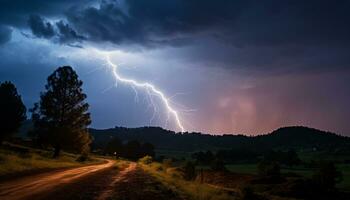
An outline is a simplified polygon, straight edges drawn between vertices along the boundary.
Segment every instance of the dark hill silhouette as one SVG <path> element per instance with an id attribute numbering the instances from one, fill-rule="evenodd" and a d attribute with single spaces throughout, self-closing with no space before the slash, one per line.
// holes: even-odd
<path id="1" fill-rule="evenodd" d="M 112 138 L 116 137 L 123 141 L 136 140 L 143 142 L 148 142 L 154 145 L 156 149 L 164 149 L 178 151 L 186 151 L 190 152 L 202 150 L 213 150 L 243 148 L 250 148 L 258 150 L 283 149 L 312 149 L 332 151 L 343 150 L 350 151 L 350 137 L 343 136 L 330 132 L 322 131 L 317 129 L 299 126 L 295 126 L 291 127 L 284 127 L 277 129 L 273 132 L 256 136 L 234 135 L 224 135 L 220 136 L 198 133 L 178 133 L 158 127 L 148 127 L 132 128 L 118 127 L 107 129 L 89 129 L 89 131 L 93 137 L 93 148 L 103 148 Z M 22 125 L 17 136 L 22 137 L 29 137 L 25 134 L 32 128 L 32 123 L 30 120 L 26 120 Z"/>
<path id="2" fill-rule="evenodd" d="M 256 136 L 232 135 L 226 135 L 220 136 L 197 133 L 177 133 L 157 127 L 128 128 L 118 127 L 102 130 L 90 129 L 90 132 L 94 138 L 93 144 L 94 148 L 103 148 L 111 138 L 116 137 L 124 141 L 135 140 L 152 143 L 157 149 L 163 149 L 179 151 L 217 150 L 220 149 L 245 148 L 253 148 L 258 150 L 281 149 L 288 149 L 292 148 L 297 149 L 310 149 L 325 150 L 350 149 L 350 138 L 332 133 L 306 127 L 296 126 L 294 127 L 286 127 L 280 128 L 268 134 Z"/>

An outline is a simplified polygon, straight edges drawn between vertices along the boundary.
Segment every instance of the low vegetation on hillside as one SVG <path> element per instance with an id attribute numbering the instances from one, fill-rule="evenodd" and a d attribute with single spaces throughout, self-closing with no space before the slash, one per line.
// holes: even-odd
<path id="1" fill-rule="evenodd" d="M 136 140 L 143 142 L 148 142 L 153 144 L 157 150 L 189 152 L 204 150 L 211 150 L 213 151 L 234 149 L 251 149 L 253 154 L 256 151 L 267 151 L 273 149 L 279 149 L 284 150 L 295 149 L 296 151 L 303 150 L 311 150 L 332 152 L 340 154 L 350 154 L 350 138 L 335 134 L 336 133 L 327 132 L 311 128 L 297 126 L 295 127 L 288 127 L 280 128 L 268 134 L 264 134 L 257 136 L 233 135 L 213 135 L 198 133 L 177 133 L 157 127 L 126 128 L 122 127 L 118 127 L 102 130 L 90 129 L 90 132 L 94 139 L 92 146 L 95 149 L 99 149 L 104 147 L 109 142 L 111 138 L 118 138 L 123 141 Z"/>
<path id="2" fill-rule="evenodd" d="M 174 166 L 170 160 L 165 160 L 163 163 L 155 162 L 145 158 L 140 160 L 140 164 L 145 171 L 151 174 L 155 177 L 167 187 L 176 192 L 185 199 L 202 200 L 224 200 L 233 198 L 233 194 L 229 194 L 230 192 L 206 184 L 202 184 L 196 181 L 194 181 L 196 176 L 195 175 L 194 166 L 192 167 L 188 163 L 183 166 Z"/>
<path id="3" fill-rule="evenodd" d="M 302 176 L 295 173 L 282 171 L 280 165 L 276 162 L 264 161 L 259 163 L 256 167 L 256 173 L 248 174 L 237 172 L 233 172 L 222 163 L 218 163 L 208 168 L 201 166 L 196 166 L 195 163 L 187 161 L 173 161 L 167 158 L 161 162 L 154 162 L 151 157 L 145 157 L 139 160 L 140 165 L 148 172 L 157 178 L 168 187 L 188 197 L 186 199 L 287 199 L 328 199 L 332 198 L 339 199 L 348 199 L 350 194 L 342 190 L 336 189 L 336 184 L 342 180 L 342 173 L 332 162 L 323 162 L 318 168 L 314 169 L 310 177 Z"/>
<path id="4" fill-rule="evenodd" d="M 56 169 L 61 168 L 74 167 L 89 164 L 93 164 L 97 163 L 102 162 L 101 160 L 90 156 L 88 160 L 82 161 L 84 162 L 79 161 L 80 155 L 65 153 L 64 151 L 61 156 L 56 159 L 52 159 L 52 152 L 50 151 L 36 149 L 5 143 L 0 149 L 0 177 L 9 177 L 16 176 L 27 173 L 40 172 L 50 169 Z"/>

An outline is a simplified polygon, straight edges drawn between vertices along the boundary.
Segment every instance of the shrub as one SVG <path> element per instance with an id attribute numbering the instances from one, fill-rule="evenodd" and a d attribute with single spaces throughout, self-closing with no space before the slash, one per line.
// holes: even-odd
<path id="1" fill-rule="evenodd" d="M 164 168 L 166 168 L 166 169 L 172 166 L 172 161 L 173 163 L 172 159 L 168 158 L 169 159 L 163 159 L 163 163 L 162 161 Z"/>
<path id="2" fill-rule="evenodd" d="M 171 168 L 167 168 L 166 171 L 167 174 L 174 178 L 179 178 L 183 179 L 184 177 L 184 172 L 180 169 L 182 168 L 176 167 L 169 167 Z"/>
<path id="3" fill-rule="evenodd" d="M 147 155 L 148 156 L 144 156 L 144 157 L 139 159 L 139 162 L 144 164 L 148 164 L 147 165 L 152 163 L 153 162 L 153 158 L 152 157 Z"/>
<path id="4" fill-rule="evenodd" d="M 327 191 L 331 191 L 335 189 L 336 182 L 337 183 L 342 181 L 342 173 L 336 169 L 334 163 L 330 162 L 323 162 L 325 163 L 321 163 L 320 167 L 315 173 L 312 178 L 313 180 L 320 188 L 321 189 L 327 192 Z"/>
<path id="5" fill-rule="evenodd" d="M 78 162 L 82 162 L 87 161 L 88 157 L 88 154 L 82 154 L 75 160 Z"/>

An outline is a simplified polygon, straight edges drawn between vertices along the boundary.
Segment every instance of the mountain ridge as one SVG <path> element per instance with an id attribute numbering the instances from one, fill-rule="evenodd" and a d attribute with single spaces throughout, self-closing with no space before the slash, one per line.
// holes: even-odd
<path id="1" fill-rule="evenodd" d="M 226 149 L 239 148 L 256 148 L 263 149 L 286 148 L 291 148 L 310 149 L 315 148 L 319 149 L 350 148 L 350 137 L 344 136 L 330 132 L 302 126 L 291 126 L 289 127 L 281 127 L 269 133 L 255 136 L 237 135 L 212 135 L 194 132 L 192 133 L 178 133 L 158 127 L 148 127 L 132 128 L 118 127 L 107 129 L 97 130 L 99 129 L 90 129 L 89 131 L 94 138 L 93 147 L 98 148 L 103 147 L 110 138 L 117 137 L 123 141 L 136 140 L 153 143 L 157 149 L 164 149 L 190 151 Z"/>

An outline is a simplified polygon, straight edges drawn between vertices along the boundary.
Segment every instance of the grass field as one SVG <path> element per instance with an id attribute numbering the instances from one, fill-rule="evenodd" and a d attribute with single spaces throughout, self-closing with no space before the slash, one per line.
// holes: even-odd
<path id="1" fill-rule="evenodd" d="M 91 158 L 84 162 L 80 162 L 76 161 L 79 155 L 71 154 L 63 152 L 61 156 L 56 159 L 52 159 L 52 152 L 24 147 L 16 145 L 6 144 L 6 146 L 0 147 L 0 176 L 10 175 L 14 175 L 20 173 L 35 171 L 39 171 L 45 169 L 55 169 L 59 168 L 72 167 L 101 162 L 101 160 L 95 158 Z M 15 149 L 19 149 L 22 151 L 13 151 L 14 147 Z"/>
<path id="2" fill-rule="evenodd" d="M 234 164 L 225 166 L 231 171 L 236 173 L 253 174 L 253 175 L 257 174 L 257 168 L 256 164 Z M 337 186 L 338 188 L 343 190 L 350 191 L 350 164 L 338 164 L 337 167 L 342 173 L 343 175 L 343 180 Z M 303 167 L 294 167 L 292 168 L 283 168 L 281 169 L 282 173 L 293 173 L 306 177 L 310 178 L 314 172 L 314 169 L 307 168 Z"/>
<path id="3" fill-rule="evenodd" d="M 176 192 L 180 194 L 184 199 L 203 200 L 223 200 L 232 199 L 233 197 L 227 193 L 228 192 L 221 189 L 213 187 L 206 184 L 200 184 L 199 182 L 191 181 L 187 181 L 183 179 L 179 173 L 173 168 L 165 168 L 162 164 L 158 163 L 153 163 L 148 165 L 144 164 L 139 164 L 143 169 L 155 177 L 167 187 Z"/>

